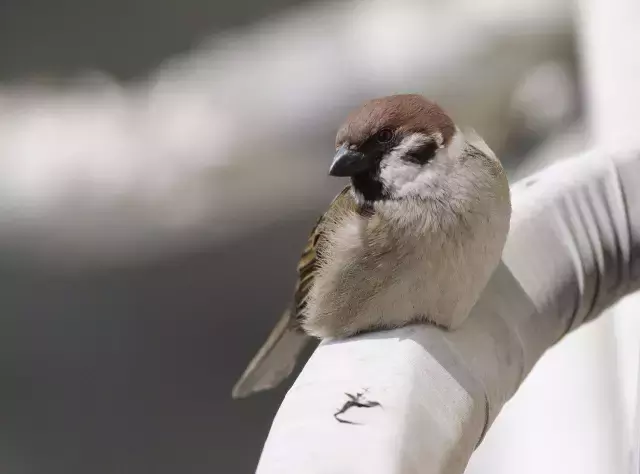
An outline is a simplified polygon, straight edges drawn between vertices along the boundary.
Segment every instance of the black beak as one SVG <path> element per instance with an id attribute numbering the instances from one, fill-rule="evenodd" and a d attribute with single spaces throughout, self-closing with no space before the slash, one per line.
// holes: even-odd
<path id="1" fill-rule="evenodd" d="M 353 176 L 366 170 L 369 166 L 369 161 L 364 153 L 349 149 L 346 145 L 342 145 L 337 151 L 335 155 L 329 171 L 329 175 L 337 177 Z"/>

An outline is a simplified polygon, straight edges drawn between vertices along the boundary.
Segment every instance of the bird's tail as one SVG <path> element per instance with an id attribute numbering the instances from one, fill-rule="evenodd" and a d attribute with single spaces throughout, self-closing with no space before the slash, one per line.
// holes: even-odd
<path id="1" fill-rule="evenodd" d="M 285 311 L 266 341 L 254 357 L 238 381 L 232 389 L 232 398 L 244 398 L 256 392 L 273 388 L 289 376 L 295 367 L 299 355 L 312 338 L 292 325 L 289 311 Z"/>

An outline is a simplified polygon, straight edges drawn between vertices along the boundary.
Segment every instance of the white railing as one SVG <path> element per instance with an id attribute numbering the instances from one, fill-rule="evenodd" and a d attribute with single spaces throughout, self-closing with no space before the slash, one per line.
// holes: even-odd
<path id="1" fill-rule="evenodd" d="M 512 228 L 503 259 L 506 265 L 500 267 L 467 321 L 458 331 L 450 332 L 422 325 L 371 334 L 347 340 L 321 344 L 287 394 L 275 418 L 257 469 L 258 474 L 382 473 L 389 474 L 427 473 L 462 474 L 475 447 L 504 405 L 545 350 L 573 330 L 639 286 L 640 277 L 640 154 L 629 153 L 611 158 L 591 153 L 558 163 L 513 186 L 514 210 Z M 336 418 L 338 412 L 354 396 L 361 405 L 347 409 Z"/>

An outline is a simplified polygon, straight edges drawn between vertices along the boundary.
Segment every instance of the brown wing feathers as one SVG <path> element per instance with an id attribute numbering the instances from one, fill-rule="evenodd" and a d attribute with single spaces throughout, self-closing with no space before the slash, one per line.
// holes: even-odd
<path id="1" fill-rule="evenodd" d="M 351 208 L 355 208 L 356 204 L 350 192 L 351 186 L 347 186 L 335 197 L 326 213 L 319 218 L 310 234 L 305 248 L 297 266 L 298 276 L 294 297 L 294 306 L 295 310 L 294 319 L 299 323 L 301 319 L 307 296 L 313 282 L 318 263 L 318 251 L 322 244 L 327 222 L 330 222 L 333 217 L 342 212 Z"/>

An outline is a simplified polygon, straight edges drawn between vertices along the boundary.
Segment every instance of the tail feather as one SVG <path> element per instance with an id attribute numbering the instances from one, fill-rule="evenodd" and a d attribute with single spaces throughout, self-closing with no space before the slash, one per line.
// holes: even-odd
<path id="1" fill-rule="evenodd" d="M 280 319 L 266 341 L 251 361 L 247 368 L 233 388 L 232 393 L 232 398 L 244 398 L 256 392 L 270 389 L 276 386 L 289 376 L 295 367 L 299 355 L 312 338 L 290 324 L 290 314 L 287 310 Z"/>

